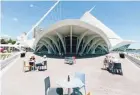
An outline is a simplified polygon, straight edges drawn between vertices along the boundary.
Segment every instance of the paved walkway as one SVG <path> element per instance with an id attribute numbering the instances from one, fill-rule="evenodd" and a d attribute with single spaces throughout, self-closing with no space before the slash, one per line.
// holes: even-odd
<path id="1" fill-rule="evenodd" d="M 72 65 L 70 65 L 64 64 L 64 59 L 58 59 L 48 58 L 48 70 L 46 71 L 35 71 L 23 73 L 23 62 L 21 58 L 3 75 L 2 80 L 2 95 L 45 95 L 44 80 L 47 76 L 50 76 L 51 82 L 51 87 L 57 87 L 56 81 L 62 78 L 67 78 L 68 73 L 69 75 L 74 74 L 74 72 L 84 72 L 86 75 L 86 86 L 87 92 L 91 92 L 95 95 L 140 95 L 140 69 L 128 60 L 126 59 L 120 59 L 122 66 L 124 75 L 123 76 L 110 74 L 110 73 L 106 71 L 101 69 L 103 65 L 103 60 L 104 56 L 95 58 L 78 59 L 76 60 L 76 64 Z M 27 57 L 34 55 L 28 52 Z M 40 57 L 36 55 L 37 59 L 40 59 Z M 114 56 L 118 57 L 115 53 Z M 23 59 L 27 61 L 27 58 Z"/>

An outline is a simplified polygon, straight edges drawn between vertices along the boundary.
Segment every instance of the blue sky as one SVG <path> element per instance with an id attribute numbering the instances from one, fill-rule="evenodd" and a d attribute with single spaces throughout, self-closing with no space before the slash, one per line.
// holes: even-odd
<path id="1" fill-rule="evenodd" d="M 122 38 L 127 40 L 135 40 L 140 42 L 140 2 L 107 2 L 83 1 L 85 2 L 79 1 L 70 1 L 66 2 L 62 1 L 64 2 L 60 2 L 58 6 L 51 12 L 39 26 L 45 28 L 46 28 L 51 24 L 55 23 L 57 21 L 64 19 L 77 19 L 81 17 L 85 12 L 91 8 L 96 5 L 95 9 L 91 12 L 95 17 L 101 21 L 107 26 L 111 29 Z M 32 1 L 28 2 L 24 1 L 21 2 L 17 1 L 10 2 L 8 1 L 5 1 L 1 2 L 1 22 L 2 20 L 1 29 L 1 35 L 7 35 L 11 36 L 15 38 L 24 32 L 28 32 L 35 23 L 44 15 L 55 2 L 49 1 L 41 1 L 43 2 L 37 1 L 38 2 Z M 130 46 L 136 48 L 140 48 L 140 43 L 137 43 Z"/>

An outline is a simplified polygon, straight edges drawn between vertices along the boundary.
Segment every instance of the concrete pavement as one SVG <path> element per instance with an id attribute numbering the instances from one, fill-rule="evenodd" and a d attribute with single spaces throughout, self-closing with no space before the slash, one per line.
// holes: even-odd
<path id="1" fill-rule="evenodd" d="M 72 65 L 64 64 L 64 59 L 58 59 L 48 58 L 48 70 L 44 71 L 39 71 L 23 72 L 23 60 L 27 60 L 31 55 L 34 55 L 32 53 L 28 53 L 26 57 L 27 58 L 21 59 L 23 58 L 18 59 L 9 70 L 8 69 L 2 77 L 2 87 L 1 85 L 2 91 L 2 95 L 45 95 L 44 80 L 47 76 L 50 76 L 51 82 L 51 87 L 58 87 L 56 81 L 62 78 L 67 78 L 68 74 L 72 75 L 76 72 L 82 72 L 86 74 L 86 88 L 87 92 L 91 92 L 95 95 L 140 95 L 140 69 L 134 64 L 129 61 L 130 60 L 124 59 L 119 59 L 122 64 L 123 71 L 124 75 L 122 76 L 118 75 L 114 75 L 110 73 L 107 71 L 101 69 L 103 66 L 103 62 L 104 56 L 93 58 L 80 59 L 76 59 L 76 64 Z M 35 55 L 38 61 L 41 57 Z M 119 58 L 118 54 L 113 55 Z"/>

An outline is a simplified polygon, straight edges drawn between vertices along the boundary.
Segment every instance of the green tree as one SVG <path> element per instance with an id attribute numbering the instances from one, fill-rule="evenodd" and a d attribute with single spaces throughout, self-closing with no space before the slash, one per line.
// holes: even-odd
<path id="1" fill-rule="evenodd" d="M 13 40 L 12 43 L 13 44 L 15 44 L 17 42 Z"/>
<path id="2" fill-rule="evenodd" d="M 1 39 L 0 42 L 2 44 L 6 44 L 8 43 L 4 40 L 6 39 Z"/>
<path id="3" fill-rule="evenodd" d="M 12 39 L 10 39 L 9 38 L 8 43 L 11 43 L 12 45 Z"/>

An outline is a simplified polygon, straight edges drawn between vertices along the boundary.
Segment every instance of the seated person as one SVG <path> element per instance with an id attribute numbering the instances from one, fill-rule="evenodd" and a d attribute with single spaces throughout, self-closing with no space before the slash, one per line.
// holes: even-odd
<path id="1" fill-rule="evenodd" d="M 32 67 L 33 66 L 34 62 L 32 58 L 30 58 L 29 63 Z"/>
<path id="2" fill-rule="evenodd" d="M 32 58 L 35 62 L 35 57 L 33 56 L 32 57 Z"/>
<path id="3" fill-rule="evenodd" d="M 47 62 L 46 55 L 44 55 L 43 58 L 42 57 L 38 63 L 36 63 L 36 66 L 38 70 L 42 70 L 43 68 L 43 66 L 47 66 Z M 47 67 L 46 68 L 47 70 Z"/>
<path id="4" fill-rule="evenodd" d="M 47 61 L 47 56 L 45 54 L 43 57 L 44 62 L 45 61 Z"/>
<path id="5" fill-rule="evenodd" d="M 34 62 L 32 58 L 30 58 L 29 63 L 30 67 L 34 66 Z M 31 71 L 31 68 L 30 69 Z"/>
<path id="6" fill-rule="evenodd" d="M 45 68 L 46 70 L 47 68 L 47 56 L 45 54 L 43 61 L 43 65 Z"/>
<path id="7" fill-rule="evenodd" d="M 36 61 L 34 56 L 33 55 L 32 60 L 35 64 Z"/>
<path id="8" fill-rule="evenodd" d="M 113 56 L 109 56 L 108 69 L 111 70 L 112 70 L 114 65 L 113 61 L 114 57 Z"/>
<path id="9" fill-rule="evenodd" d="M 117 58 L 113 57 L 112 62 L 115 63 L 119 63 L 119 60 Z"/>
<path id="10" fill-rule="evenodd" d="M 35 63 L 37 68 L 37 70 L 41 70 L 43 65 L 43 61 L 41 60 Z"/>

